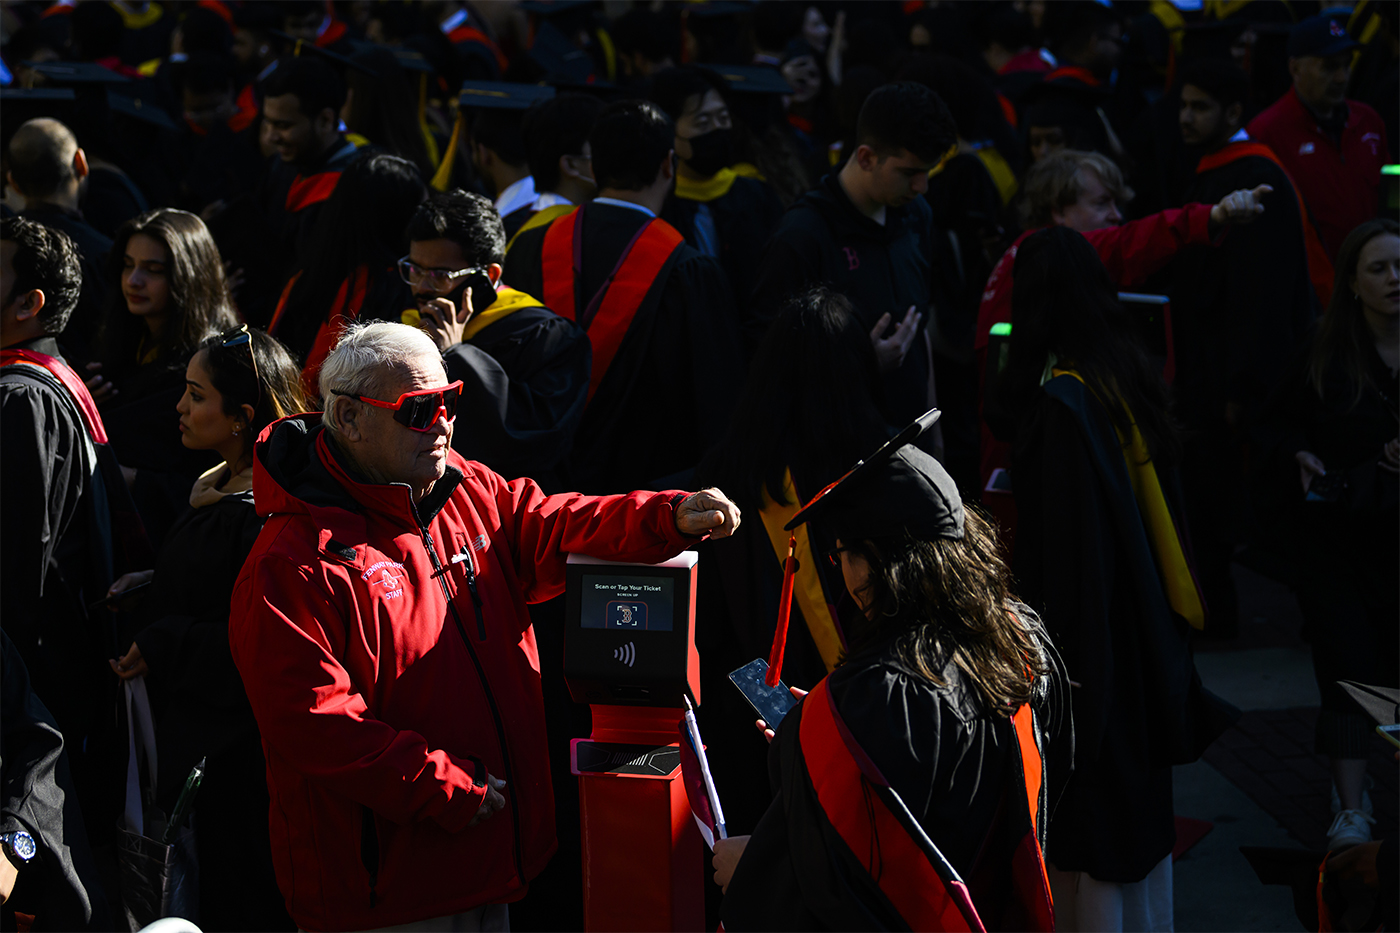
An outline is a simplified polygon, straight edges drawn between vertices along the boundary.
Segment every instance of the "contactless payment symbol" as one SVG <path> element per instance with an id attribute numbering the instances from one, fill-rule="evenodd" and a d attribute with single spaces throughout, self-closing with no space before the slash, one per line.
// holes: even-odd
<path id="1" fill-rule="evenodd" d="M 630 642 L 614 650 L 613 656 L 616 660 L 620 661 L 630 668 L 634 665 L 636 657 L 636 651 L 634 643 Z"/>
<path id="2" fill-rule="evenodd" d="M 614 600 L 607 603 L 605 628 L 631 630 L 647 630 L 647 603 L 640 601 L 620 601 Z"/>

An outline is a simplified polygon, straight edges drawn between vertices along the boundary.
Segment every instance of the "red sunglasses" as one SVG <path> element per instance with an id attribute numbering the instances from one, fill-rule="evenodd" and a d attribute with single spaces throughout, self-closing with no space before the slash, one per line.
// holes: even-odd
<path id="1" fill-rule="evenodd" d="M 393 403 L 358 395 L 336 392 L 373 406 L 394 411 L 394 420 L 414 431 L 426 432 L 432 429 L 441 415 L 450 424 L 454 421 L 463 383 L 459 379 L 448 386 L 405 392 Z"/>

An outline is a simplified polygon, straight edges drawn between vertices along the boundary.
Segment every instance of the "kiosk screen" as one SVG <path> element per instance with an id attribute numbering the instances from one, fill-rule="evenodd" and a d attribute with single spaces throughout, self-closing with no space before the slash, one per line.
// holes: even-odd
<path id="1" fill-rule="evenodd" d="M 593 575 L 583 574 L 582 582 L 580 625 L 584 628 L 630 631 L 672 631 L 675 580 L 656 576 Z"/>

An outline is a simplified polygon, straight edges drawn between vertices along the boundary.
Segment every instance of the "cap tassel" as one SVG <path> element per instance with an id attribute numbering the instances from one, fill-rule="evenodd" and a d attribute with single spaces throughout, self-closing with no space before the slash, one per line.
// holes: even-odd
<path id="1" fill-rule="evenodd" d="M 766 675 L 765 682 L 770 688 L 776 687 L 780 682 L 791 609 L 795 577 L 799 563 L 795 555 L 795 532 L 790 535 L 787 558 L 784 563 L 784 578 L 781 591 L 778 617 Z"/>

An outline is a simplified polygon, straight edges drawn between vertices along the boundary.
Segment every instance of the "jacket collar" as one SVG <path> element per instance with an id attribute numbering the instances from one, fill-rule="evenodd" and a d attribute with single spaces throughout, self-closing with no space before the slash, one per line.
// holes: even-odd
<path id="1" fill-rule="evenodd" d="M 380 515 L 395 524 L 404 525 L 416 531 L 429 524 L 450 498 L 464 477 L 463 473 L 450 463 L 443 477 L 423 500 L 415 503 L 411 487 L 405 483 L 370 483 L 359 477 L 339 450 L 330 441 L 326 430 L 321 430 L 315 440 L 317 455 L 330 475 L 359 507 L 362 512 Z"/>

